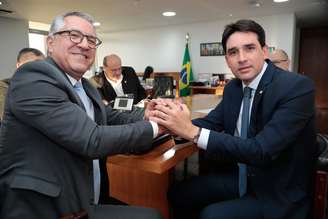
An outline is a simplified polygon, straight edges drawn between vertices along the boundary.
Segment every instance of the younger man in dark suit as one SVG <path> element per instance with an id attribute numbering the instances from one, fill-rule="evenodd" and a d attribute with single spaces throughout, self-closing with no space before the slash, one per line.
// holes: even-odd
<path id="1" fill-rule="evenodd" d="M 198 217 L 202 219 L 216 218 L 223 219 L 303 219 L 308 218 L 312 202 L 314 171 L 317 150 L 315 140 L 314 83 L 302 75 L 288 72 L 276 67 L 268 59 L 268 49 L 265 43 L 265 32 L 259 24 L 251 20 L 240 20 L 225 27 L 222 37 L 222 43 L 225 53 L 225 59 L 236 79 L 231 80 L 225 87 L 222 102 L 204 118 L 190 121 L 190 113 L 186 106 L 165 100 L 157 101 L 157 107 L 156 117 L 151 119 L 165 126 L 173 132 L 187 139 L 195 142 L 199 147 L 209 153 L 219 154 L 239 164 L 236 170 L 228 173 L 214 173 L 210 175 L 200 176 L 188 182 L 177 185 L 171 188 L 168 197 L 179 218 L 189 218 Z"/>

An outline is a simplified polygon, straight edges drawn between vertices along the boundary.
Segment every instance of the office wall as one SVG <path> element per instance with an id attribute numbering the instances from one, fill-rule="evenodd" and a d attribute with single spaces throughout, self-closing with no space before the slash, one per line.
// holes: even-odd
<path id="1" fill-rule="evenodd" d="M 2 17 L 0 17 L 0 79 L 6 78 L 12 76 L 16 68 L 15 63 L 16 65 L 16 60 L 18 52 L 24 47 L 28 47 L 29 43 L 28 42 L 28 21 L 24 20 L 20 20 Z"/>
<path id="2" fill-rule="evenodd" d="M 213 42 L 221 41 L 221 35 L 225 25 L 239 19 L 224 20 L 163 27 L 150 29 L 121 32 L 104 34 L 100 34 L 103 43 L 98 50 L 97 55 L 97 66 L 101 66 L 103 57 L 108 54 L 115 53 L 121 56 L 123 65 L 130 65 L 134 67 L 137 72 L 143 72 L 146 66 L 150 65 L 154 67 L 155 71 L 180 71 L 183 59 L 183 55 L 185 46 L 185 37 L 186 33 L 190 33 L 190 53 L 193 71 L 197 79 L 197 73 L 231 73 L 225 62 L 224 56 L 204 57 L 200 55 L 200 43 Z M 282 15 L 252 18 L 261 24 L 267 32 L 267 42 L 269 46 L 279 47 L 285 49 L 288 54 L 293 58 L 295 31 L 295 18 L 293 14 L 284 14 Z"/>

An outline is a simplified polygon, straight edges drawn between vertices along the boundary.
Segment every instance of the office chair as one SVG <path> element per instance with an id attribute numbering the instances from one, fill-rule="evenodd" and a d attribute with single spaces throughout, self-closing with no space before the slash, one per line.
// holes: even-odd
<path id="1" fill-rule="evenodd" d="M 129 74 L 135 74 L 136 76 L 136 73 L 133 67 L 129 66 L 123 66 L 121 67 L 122 71 L 123 73 L 123 71 L 128 73 Z"/>
<path id="2" fill-rule="evenodd" d="M 326 134 L 317 134 L 317 139 L 319 150 L 319 156 L 317 162 L 316 170 L 315 187 L 314 201 L 313 212 L 313 219 L 326 219 L 327 213 L 327 204 L 328 176 L 328 135 Z"/>
<path id="3" fill-rule="evenodd" d="M 144 74 L 142 80 L 145 81 L 148 77 L 149 79 L 152 73 L 153 75 L 154 70 L 153 67 L 149 66 L 147 66 L 144 71 Z"/>
<path id="4" fill-rule="evenodd" d="M 154 78 L 153 97 L 154 98 L 160 97 L 167 98 L 175 98 L 173 90 L 174 87 L 173 82 L 173 78 L 170 76 L 155 76 Z"/>

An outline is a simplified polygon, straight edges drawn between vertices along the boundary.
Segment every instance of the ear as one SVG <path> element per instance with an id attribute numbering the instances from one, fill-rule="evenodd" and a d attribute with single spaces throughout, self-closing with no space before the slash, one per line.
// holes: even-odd
<path id="1" fill-rule="evenodd" d="M 49 54 L 51 54 L 53 50 L 54 38 L 54 36 L 48 36 L 46 42 L 47 40 L 47 49 Z"/>
<path id="2" fill-rule="evenodd" d="M 265 59 L 269 59 L 269 50 L 267 45 L 264 45 L 262 48 L 263 54 Z"/>
<path id="3" fill-rule="evenodd" d="M 229 68 L 230 69 L 231 69 L 230 64 L 231 64 L 227 55 L 224 56 L 225 58 L 226 63 Z"/>

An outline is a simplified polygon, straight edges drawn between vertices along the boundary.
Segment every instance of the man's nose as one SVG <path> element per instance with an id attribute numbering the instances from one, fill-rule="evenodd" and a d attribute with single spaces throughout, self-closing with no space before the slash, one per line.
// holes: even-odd
<path id="1" fill-rule="evenodd" d="M 89 48 L 89 44 L 86 37 L 83 37 L 82 41 L 78 44 L 80 47 L 88 49 L 86 48 Z"/>
<path id="2" fill-rule="evenodd" d="M 243 62 L 246 61 L 246 56 L 245 52 L 241 50 L 239 53 L 239 62 Z"/>

